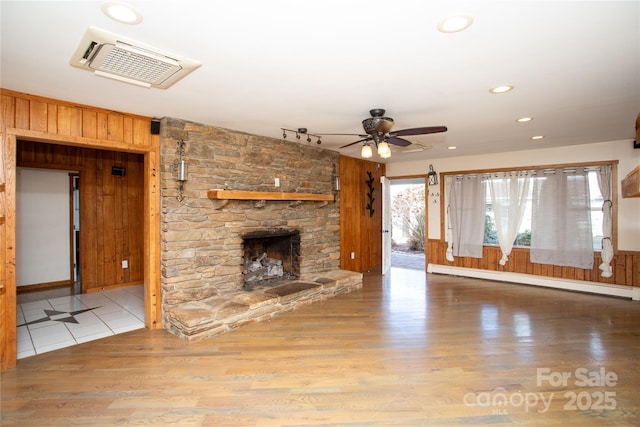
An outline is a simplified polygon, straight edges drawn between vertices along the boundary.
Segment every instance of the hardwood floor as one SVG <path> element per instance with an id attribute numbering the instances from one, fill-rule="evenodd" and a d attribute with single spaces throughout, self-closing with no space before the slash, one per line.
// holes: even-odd
<path id="1" fill-rule="evenodd" d="M 426 274 L 415 270 L 392 269 L 390 276 L 366 275 L 363 289 L 281 315 L 270 322 L 249 325 L 225 335 L 188 346 L 165 331 L 139 330 L 19 360 L 16 368 L 2 373 L 2 426 L 140 425 L 219 426 L 448 426 L 455 425 L 640 426 L 640 304 L 635 301 L 487 281 Z"/>

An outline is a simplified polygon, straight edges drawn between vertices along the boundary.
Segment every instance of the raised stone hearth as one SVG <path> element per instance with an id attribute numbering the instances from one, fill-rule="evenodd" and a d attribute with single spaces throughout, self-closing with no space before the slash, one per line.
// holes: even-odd
<path id="1" fill-rule="evenodd" d="M 202 300 L 184 303 L 173 308 L 169 313 L 168 320 L 171 324 L 170 329 L 185 341 L 194 342 L 230 331 L 244 325 L 269 319 L 279 314 L 293 310 L 303 305 L 323 300 L 361 288 L 362 284 L 362 273 L 339 270 L 331 272 L 327 272 L 313 280 L 301 280 L 289 281 L 274 287 L 270 286 L 257 287 L 250 291 L 243 290 Z"/>
<path id="2" fill-rule="evenodd" d="M 175 119 L 164 118 L 161 125 L 162 187 L 162 209 L 161 282 L 163 326 L 170 332 L 187 341 L 195 341 L 229 331 L 245 324 L 265 320 L 308 303 L 322 300 L 359 288 L 362 283 L 362 274 L 340 270 L 340 194 L 333 190 L 333 176 L 340 154 L 321 147 L 248 134 Z M 174 172 L 177 159 L 177 140 L 184 146 L 183 160 L 189 164 L 187 180 L 182 183 L 183 194 L 180 199 Z M 252 195 L 251 199 L 240 197 L 221 199 L 222 193 Z M 274 188 L 274 177 L 279 179 L 280 187 Z M 268 239 L 260 243 L 254 242 L 256 237 Z M 265 200 L 257 200 L 260 193 L 265 193 Z M 287 234 L 291 240 L 283 240 Z"/>

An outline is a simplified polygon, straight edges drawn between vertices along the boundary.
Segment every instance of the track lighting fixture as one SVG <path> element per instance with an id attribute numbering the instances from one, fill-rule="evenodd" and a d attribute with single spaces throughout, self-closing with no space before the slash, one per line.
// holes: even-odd
<path id="1" fill-rule="evenodd" d="M 282 135 L 283 139 L 287 138 L 288 133 L 294 133 L 297 140 L 301 140 L 301 135 L 307 135 L 306 142 L 312 142 L 312 137 L 317 138 L 316 142 L 318 145 L 321 144 L 321 136 L 316 134 L 310 133 L 307 130 L 307 128 L 299 128 L 296 130 L 281 128 L 283 133 Z"/>

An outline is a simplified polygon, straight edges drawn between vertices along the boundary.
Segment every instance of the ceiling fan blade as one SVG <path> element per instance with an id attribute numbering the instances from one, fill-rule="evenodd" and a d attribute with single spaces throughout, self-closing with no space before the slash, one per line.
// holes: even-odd
<path id="1" fill-rule="evenodd" d="M 396 131 L 392 132 L 392 136 L 406 136 L 427 134 L 438 133 L 447 131 L 447 126 L 432 126 L 430 127 L 425 127 L 406 129 Z"/>
<path id="2" fill-rule="evenodd" d="M 370 137 L 368 137 L 348 144 L 341 147 L 338 147 L 341 149 L 349 147 L 358 143 L 359 143 L 373 139 Z"/>
<path id="3" fill-rule="evenodd" d="M 406 147 L 412 144 L 411 142 L 405 139 L 391 135 L 387 138 L 387 142 L 390 144 L 397 145 L 397 146 Z"/>
<path id="4" fill-rule="evenodd" d="M 363 138 L 369 136 L 367 135 L 362 134 L 344 133 L 314 133 L 314 135 L 325 136 L 357 136 Z"/>

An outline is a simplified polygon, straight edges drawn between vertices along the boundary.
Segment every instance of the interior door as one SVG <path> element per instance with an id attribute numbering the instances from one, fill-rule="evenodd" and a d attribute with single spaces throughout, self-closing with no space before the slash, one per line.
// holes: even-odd
<path id="1" fill-rule="evenodd" d="M 60 285 L 73 283 L 71 260 L 69 181 L 68 172 L 55 170 L 19 167 L 17 171 L 16 192 L 16 286 L 39 285 Z"/>
<path id="2" fill-rule="evenodd" d="M 382 192 L 382 274 L 386 276 L 391 266 L 391 232 L 390 234 L 391 226 L 391 196 L 390 181 L 386 176 L 381 176 Z"/>

